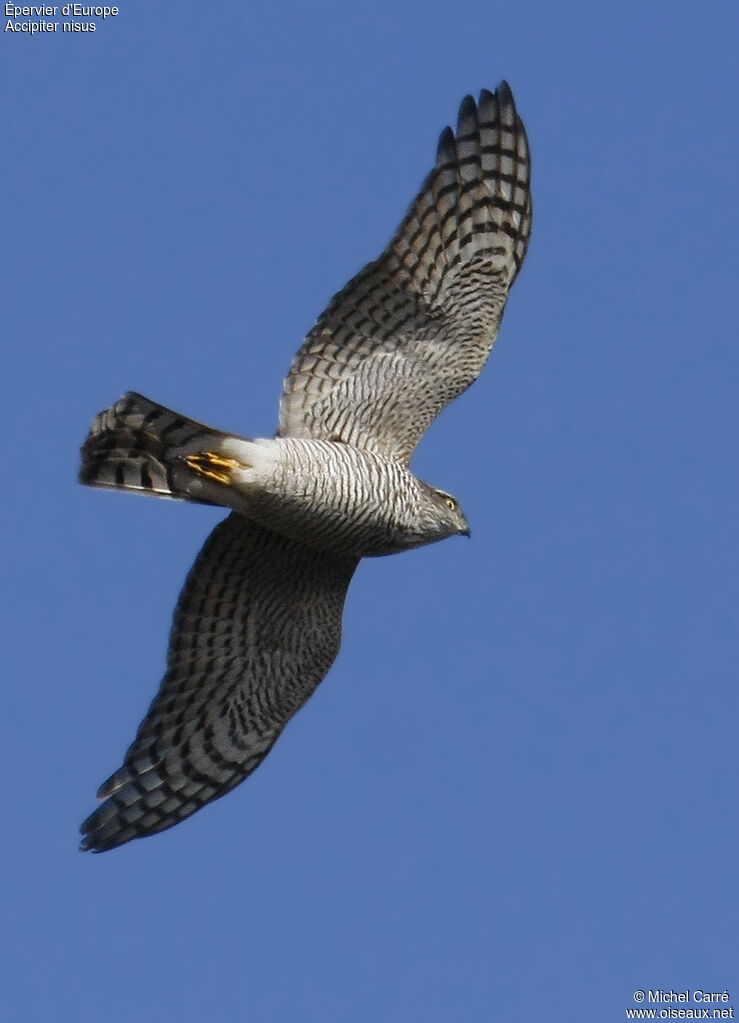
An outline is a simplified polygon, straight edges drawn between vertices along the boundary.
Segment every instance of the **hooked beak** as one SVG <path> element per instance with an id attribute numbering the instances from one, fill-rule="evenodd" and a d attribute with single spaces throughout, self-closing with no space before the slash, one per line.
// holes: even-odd
<path id="1" fill-rule="evenodd" d="M 459 535 L 466 536 L 464 537 L 471 538 L 471 532 L 468 524 L 467 523 L 464 529 L 459 530 Z"/>

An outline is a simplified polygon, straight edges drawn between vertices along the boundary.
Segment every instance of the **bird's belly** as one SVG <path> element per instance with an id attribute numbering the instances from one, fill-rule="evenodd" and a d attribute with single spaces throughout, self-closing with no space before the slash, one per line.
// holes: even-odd
<path id="1" fill-rule="evenodd" d="M 415 480 L 405 467 L 376 455 L 338 443 L 289 439 L 275 441 L 282 449 L 272 471 L 242 488 L 240 503 L 233 502 L 235 509 L 298 542 L 362 557 L 395 553 L 426 541 L 413 534 L 412 512 Z"/>

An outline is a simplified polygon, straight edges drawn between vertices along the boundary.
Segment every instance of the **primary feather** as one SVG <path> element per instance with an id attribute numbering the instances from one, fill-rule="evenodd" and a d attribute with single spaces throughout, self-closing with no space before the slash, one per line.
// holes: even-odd
<path id="1" fill-rule="evenodd" d="M 470 531 L 456 500 L 417 479 L 407 466 L 414 448 L 439 411 L 477 379 L 494 345 L 509 292 L 525 257 L 531 226 L 530 167 L 526 136 L 509 87 L 503 82 L 495 94 L 483 90 L 477 104 L 468 96 L 461 105 L 456 133 L 447 127 L 441 136 L 435 165 L 387 249 L 334 297 L 300 348 L 284 386 L 277 439 L 251 441 L 202 425 L 131 392 L 96 418 L 82 451 L 82 483 L 222 505 L 235 511 L 213 531 L 190 572 L 174 616 L 165 678 L 122 764 L 98 792 L 104 802 L 82 824 L 83 848 L 100 852 L 170 827 L 239 784 L 264 759 L 286 724 L 326 675 L 339 648 L 344 597 L 360 556 L 389 553 Z"/>

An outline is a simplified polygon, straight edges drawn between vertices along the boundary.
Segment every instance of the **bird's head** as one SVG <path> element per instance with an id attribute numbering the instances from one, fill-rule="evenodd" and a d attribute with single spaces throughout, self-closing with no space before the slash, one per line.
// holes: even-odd
<path id="1" fill-rule="evenodd" d="M 421 483 L 422 500 L 419 509 L 419 536 L 413 543 L 431 543 L 455 535 L 471 536 L 469 526 L 457 499 L 448 493 L 425 483 Z"/>
<path id="2" fill-rule="evenodd" d="M 469 525 L 457 499 L 453 496 L 434 487 L 432 491 L 434 497 L 441 526 L 445 527 L 445 536 L 462 535 L 471 537 Z"/>

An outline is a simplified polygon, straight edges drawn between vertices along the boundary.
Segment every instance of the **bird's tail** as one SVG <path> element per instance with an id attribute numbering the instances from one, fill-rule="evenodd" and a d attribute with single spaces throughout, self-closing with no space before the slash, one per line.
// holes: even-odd
<path id="1" fill-rule="evenodd" d="M 128 392 L 117 403 L 96 417 L 81 451 L 80 482 L 90 486 L 117 489 L 203 503 L 221 503 L 218 484 L 226 482 L 231 459 L 218 453 L 230 435 L 180 415 L 133 392 Z"/>

